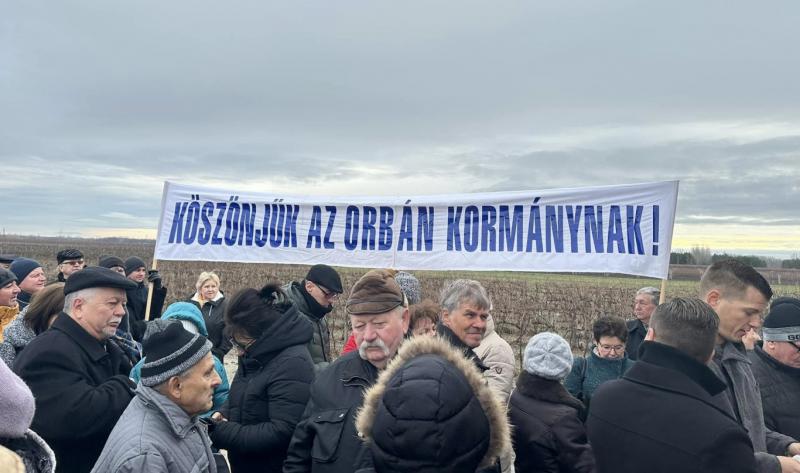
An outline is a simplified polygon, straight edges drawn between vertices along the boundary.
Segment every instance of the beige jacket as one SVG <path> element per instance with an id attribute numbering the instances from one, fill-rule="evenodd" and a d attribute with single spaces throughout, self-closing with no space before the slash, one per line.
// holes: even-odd
<path id="1" fill-rule="evenodd" d="M 516 367 L 514 352 L 509 343 L 497 334 L 491 315 L 487 322 L 487 327 L 483 340 L 479 346 L 473 350 L 490 369 L 483 373 L 490 387 L 506 405 L 514 386 Z"/>

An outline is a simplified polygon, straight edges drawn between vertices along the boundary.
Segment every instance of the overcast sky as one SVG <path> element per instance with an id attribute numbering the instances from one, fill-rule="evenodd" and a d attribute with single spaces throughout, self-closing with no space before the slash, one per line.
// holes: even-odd
<path id="1" fill-rule="evenodd" d="M 464 1 L 266 2 L 143 1 L 129 2 L 0 0 L 0 187 L 5 205 L 2 227 L 9 233 L 154 236 L 163 180 L 304 194 L 426 194 L 599 185 L 681 179 L 674 248 L 702 244 L 721 249 L 785 256 L 800 250 L 800 71 L 798 60 L 800 2 L 671 1 L 511 2 Z"/>

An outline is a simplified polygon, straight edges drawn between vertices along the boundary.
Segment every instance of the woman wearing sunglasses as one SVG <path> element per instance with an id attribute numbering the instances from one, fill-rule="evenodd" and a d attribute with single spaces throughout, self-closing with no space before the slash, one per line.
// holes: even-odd
<path id="1" fill-rule="evenodd" d="M 226 330 L 239 361 L 237 373 L 231 385 L 228 400 L 221 410 L 213 415 L 210 434 L 215 447 L 227 450 L 232 473 L 255 472 L 280 472 L 294 430 L 308 401 L 310 385 L 314 377 L 314 367 L 307 345 L 313 334 L 312 325 L 287 298 L 278 284 L 268 284 L 260 290 L 250 288 L 242 290 L 230 301 L 225 317 Z"/>

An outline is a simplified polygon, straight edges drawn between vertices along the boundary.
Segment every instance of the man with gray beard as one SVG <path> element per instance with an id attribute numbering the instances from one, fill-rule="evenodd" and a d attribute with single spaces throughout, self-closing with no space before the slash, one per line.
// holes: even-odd
<path id="1" fill-rule="evenodd" d="M 295 430 L 283 469 L 284 473 L 312 472 L 317 473 L 352 473 L 362 445 L 354 424 L 355 416 L 363 401 L 364 391 L 375 383 L 380 372 L 396 354 L 409 325 L 409 314 L 407 301 L 391 270 L 370 270 L 353 286 L 346 306 L 358 350 L 345 354 L 320 373 L 311 386 L 310 398 L 302 418 Z"/>

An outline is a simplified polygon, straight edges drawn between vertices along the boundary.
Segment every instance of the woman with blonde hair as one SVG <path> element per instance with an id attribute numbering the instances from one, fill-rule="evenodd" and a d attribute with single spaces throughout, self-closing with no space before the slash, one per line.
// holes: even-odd
<path id="1" fill-rule="evenodd" d="M 214 271 L 200 273 L 196 285 L 196 292 L 186 301 L 194 304 L 201 310 L 208 333 L 208 339 L 213 343 L 212 354 L 222 361 L 232 345 L 224 333 L 225 326 L 224 315 L 226 307 L 226 300 L 224 294 L 220 289 L 220 278 Z"/>

